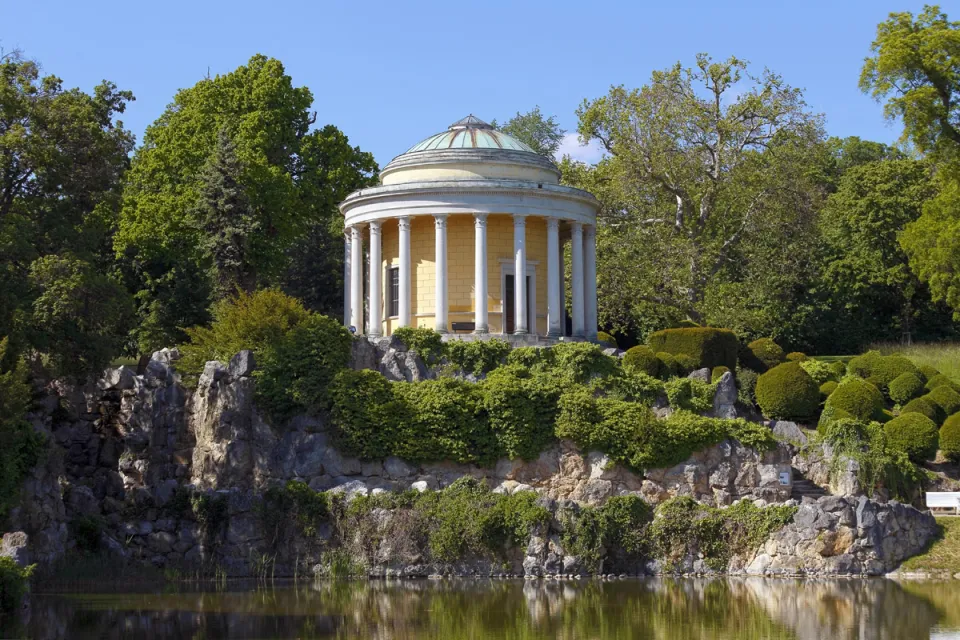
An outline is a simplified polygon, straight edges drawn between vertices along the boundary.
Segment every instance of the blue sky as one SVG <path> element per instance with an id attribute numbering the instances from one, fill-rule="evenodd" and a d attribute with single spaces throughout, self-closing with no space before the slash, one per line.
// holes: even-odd
<path id="1" fill-rule="evenodd" d="M 720 58 L 734 55 L 749 60 L 757 71 L 767 66 L 804 91 L 811 109 L 826 115 L 829 134 L 892 142 L 899 131 L 884 121 L 880 107 L 856 88 L 859 70 L 879 23 L 892 11 L 921 11 L 923 2 L 876 0 L 715 2 L 684 0 L 667 2 L 535 1 L 441 2 L 396 1 L 310 2 L 130 2 L 33 2 L 5 3 L 0 30 L 0 47 L 19 48 L 70 85 L 89 90 L 104 77 L 133 92 L 137 99 L 121 118 L 140 140 L 144 128 L 159 116 L 178 88 L 190 86 L 207 74 L 228 73 L 258 52 L 281 59 L 297 85 L 311 88 L 319 124 L 334 123 L 364 150 L 372 151 L 381 166 L 410 146 L 470 112 L 486 120 L 506 118 L 537 105 L 547 114 L 555 114 L 565 129 L 576 130 L 575 110 L 583 99 L 602 96 L 612 83 L 638 87 L 648 81 L 651 72 L 679 61 L 690 66 L 699 51 Z M 564 148 L 589 160 L 594 154 L 570 138 Z M 940 3 L 952 19 L 960 19 L 960 1 Z"/>

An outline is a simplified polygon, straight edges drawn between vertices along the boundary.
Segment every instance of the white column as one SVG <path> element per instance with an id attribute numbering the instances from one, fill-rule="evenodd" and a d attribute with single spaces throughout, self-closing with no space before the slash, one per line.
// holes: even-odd
<path id="1" fill-rule="evenodd" d="M 548 337 L 557 337 L 561 335 L 560 281 L 559 234 L 559 219 L 547 217 L 547 297 Z"/>
<path id="2" fill-rule="evenodd" d="M 514 268 L 515 276 L 515 325 L 514 334 L 528 334 L 527 308 L 526 265 L 525 234 L 525 217 L 520 215 L 514 215 L 514 244 L 515 264 Z"/>
<path id="3" fill-rule="evenodd" d="M 561 240 L 559 248 L 559 302 L 561 330 L 559 335 L 566 336 L 567 327 L 566 324 L 566 303 L 565 280 L 565 261 L 564 242 Z"/>
<path id="4" fill-rule="evenodd" d="M 400 327 L 410 326 L 411 320 L 411 271 L 410 248 L 410 216 L 399 217 L 399 296 L 398 323 Z"/>
<path id="5" fill-rule="evenodd" d="M 572 259 L 572 272 L 571 277 L 572 287 L 571 295 L 572 319 L 572 332 L 574 337 L 584 337 L 585 316 L 584 309 L 584 276 L 583 241 L 582 224 L 573 222 L 572 227 L 571 247 Z"/>
<path id="6" fill-rule="evenodd" d="M 369 319 L 367 331 L 367 335 L 371 337 L 378 337 L 382 335 L 381 311 L 382 302 L 381 287 L 382 278 L 381 249 L 381 221 L 371 221 L 369 225 L 370 233 L 369 264 L 369 294 L 368 309 Z"/>
<path id="7" fill-rule="evenodd" d="M 590 340 L 596 340 L 598 332 L 597 301 L 596 241 L 596 226 L 590 225 L 584 228 L 584 295 L 585 323 L 586 338 Z"/>
<path id="8" fill-rule="evenodd" d="M 436 269 L 435 294 L 436 307 L 435 312 L 435 330 L 445 334 L 448 330 L 448 307 L 447 288 L 448 284 L 447 259 L 447 218 L 445 214 L 435 215 L 435 265 Z"/>
<path id="9" fill-rule="evenodd" d="M 344 285 L 343 296 L 344 300 L 343 315 L 343 325 L 348 328 L 351 323 L 351 297 L 352 293 L 351 284 L 351 273 L 352 269 L 351 258 L 351 234 L 349 226 L 344 228 L 344 259 L 343 263 Z"/>
<path id="10" fill-rule="evenodd" d="M 362 299 L 363 287 L 363 250 L 362 227 L 358 225 L 350 226 L 351 238 L 351 306 L 350 326 L 354 327 L 357 334 L 363 334 L 363 303 Z"/>
<path id="11" fill-rule="evenodd" d="M 487 281 L 488 276 L 487 269 L 487 214 L 475 214 L 475 333 L 482 334 L 488 332 Z"/>

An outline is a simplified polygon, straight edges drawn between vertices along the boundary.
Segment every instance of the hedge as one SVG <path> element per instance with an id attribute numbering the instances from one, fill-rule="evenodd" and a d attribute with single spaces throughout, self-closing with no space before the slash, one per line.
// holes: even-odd
<path id="1" fill-rule="evenodd" d="M 888 445 L 895 450 L 904 452 L 913 462 L 920 464 L 935 457 L 938 446 L 938 434 L 937 425 L 929 418 L 919 413 L 906 413 L 887 422 L 884 427 Z"/>
<path id="2" fill-rule="evenodd" d="M 711 374 L 711 382 L 714 383 L 718 382 L 722 377 L 724 373 L 730 372 L 730 368 L 723 366 L 717 366 L 712 369 Z"/>
<path id="3" fill-rule="evenodd" d="M 741 355 L 742 364 L 746 367 L 759 372 L 765 372 L 783 362 L 785 356 L 783 349 L 770 338 L 760 338 L 749 343 L 740 355 Z"/>
<path id="4" fill-rule="evenodd" d="M 399 327 L 391 334 L 405 344 L 409 350 L 416 352 L 427 365 L 437 364 L 446 353 L 441 334 L 429 328 L 417 327 Z"/>
<path id="5" fill-rule="evenodd" d="M 953 461 L 960 462 L 960 414 L 956 414 L 948 417 L 939 431 L 940 449 L 944 456 Z"/>
<path id="6" fill-rule="evenodd" d="M 683 354 L 693 359 L 693 368 L 724 366 L 734 370 L 737 363 L 738 341 L 735 334 L 731 330 L 703 327 L 670 329 L 654 332 L 648 338 L 648 344 L 654 352 L 666 352 L 676 355 Z"/>
<path id="7" fill-rule="evenodd" d="M 930 391 L 924 396 L 941 408 L 946 416 L 951 416 L 960 410 L 960 395 L 952 387 L 946 386 L 939 386 Z"/>
<path id="8" fill-rule="evenodd" d="M 938 387 L 945 386 L 957 390 L 960 386 L 951 378 L 943 374 L 938 374 L 928 379 L 925 388 L 929 390 L 932 390 Z"/>
<path id="9" fill-rule="evenodd" d="M 888 384 L 888 394 L 893 401 L 899 404 L 903 404 L 920 395 L 924 388 L 924 384 L 916 374 L 912 373 L 903 373 Z"/>
<path id="10" fill-rule="evenodd" d="M 805 353 L 799 352 L 791 352 L 786 354 L 785 360 L 791 362 L 800 362 L 805 361 L 809 359 Z"/>
<path id="11" fill-rule="evenodd" d="M 799 362 L 800 366 L 814 379 L 814 381 L 821 385 L 829 381 L 839 381 L 841 376 L 837 375 L 835 370 L 830 363 L 826 363 L 818 360 L 809 359 Z"/>
<path id="12" fill-rule="evenodd" d="M 599 331 L 597 335 L 597 342 L 598 342 L 605 347 L 615 348 L 619 348 L 616 340 L 613 336 L 606 332 Z"/>
<path id="13" fill-rule="evenodd" d="M 847 365 L 847 372 L 858 376 L 862 378 L 866 378 L 872 375 L 872 369 L 877 360 L 881 359 L 882 355 L 878 350 L 873 350 L 851 359 Z"/>
<path id="14" fill-rule="evenodd" d="M 918 368 L 920 374 L 925 382 L 931 379 L 940 374 L 939 370 L 934 367 L 930 365 L 920 365 Z"/>
<path id="15" fill-rule="evenodd" d="M 489 340 L 452 340 L 445 344 L 449 361 L 464 371 L 479 376 L 489 372 L 504 364 L 511 350 L 511 345 L 506 341 L 494 338 Z"/>
<path id="16" fill-rule="evenodd" d="M 869 377 L 876 379 L 876 383 L 879 388 L 885 388 L 896 378 L 905 373 L 917 374 L 918 370 L 915 364 L 907 358 L 897 355 L 877 357 L 871 364 Z"/>
<path id="17" fill-rule="evenodd" d="M 929 418 L 938 424 L 942 424 L 946 416 L 942 409 L 928 398 L 924 397 L 919 397 L 911 400 L 901 408 L 901 415 L 908 413 L 916 413 L 921 414 Z"/>
<path id="18" fill-rule="evenodd" d="M 659 376 L 661 371 L 661 361 L 653 351 L 648 347 L 644 345 L 637 345 L 627 350 L 622 359 L 622 364 L 625 369 L 640 372 L 655 377 Z"/>
<path id="19" fill-rule="evenodd" d="M 666 352 L 657 352 L 655 355 L 659 362 L 659 377 L 663 379 L 683 375 L 683 368 L 674 355 Z"/>
<path id="20" fill-rule="evenodd" d="M 757 402 L 765 417 L 779 419 L 807 419 L 816 415 L 820 401 L 820 392 L 817 384 L 798 363 L 790 362 L 776 366 L 758 377 L 756 388 Z"/>
<path id="21" fill-rule="evenodd" d="M 886 421 L 882 414 L 884 403 L 883 395 L 875 386 L 864 380 L 857 378 L 849 378 L 840 383 L 837 388 L 829 397 L 824 407 L 842 410 L 854 418 L 862 421 L 871 420 Z"/>
<path id="22" fill-rule="evenodd" d="M 837 389 L 838 385 L 836 381 L 830 380 L 820 385 L 819 389 L 822 399 L 826 399 L 828 397 Z"/>

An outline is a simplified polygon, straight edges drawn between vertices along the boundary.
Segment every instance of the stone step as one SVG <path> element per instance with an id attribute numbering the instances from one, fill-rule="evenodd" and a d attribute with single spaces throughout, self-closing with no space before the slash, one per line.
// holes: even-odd
<path id="1" fill-rule="evenodd" d="M 805 497 L 816 498 L 829 495 L 829 492 L 823 487 L 814 483 L 808 479 L 796 468 L 792 468 L 792 472 L 793 482 L 791 495 L 801 498 Z"/>

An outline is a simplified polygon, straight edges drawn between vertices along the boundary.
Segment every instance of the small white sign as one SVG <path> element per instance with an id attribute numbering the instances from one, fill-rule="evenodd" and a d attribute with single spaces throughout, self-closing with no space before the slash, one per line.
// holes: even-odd
<path id="1" fill-rule="evenodd" d="M 779 474 L 779 482 L 781 486 L 787 486 L 791 484 L 791 471 L 781 471 Z"/>

